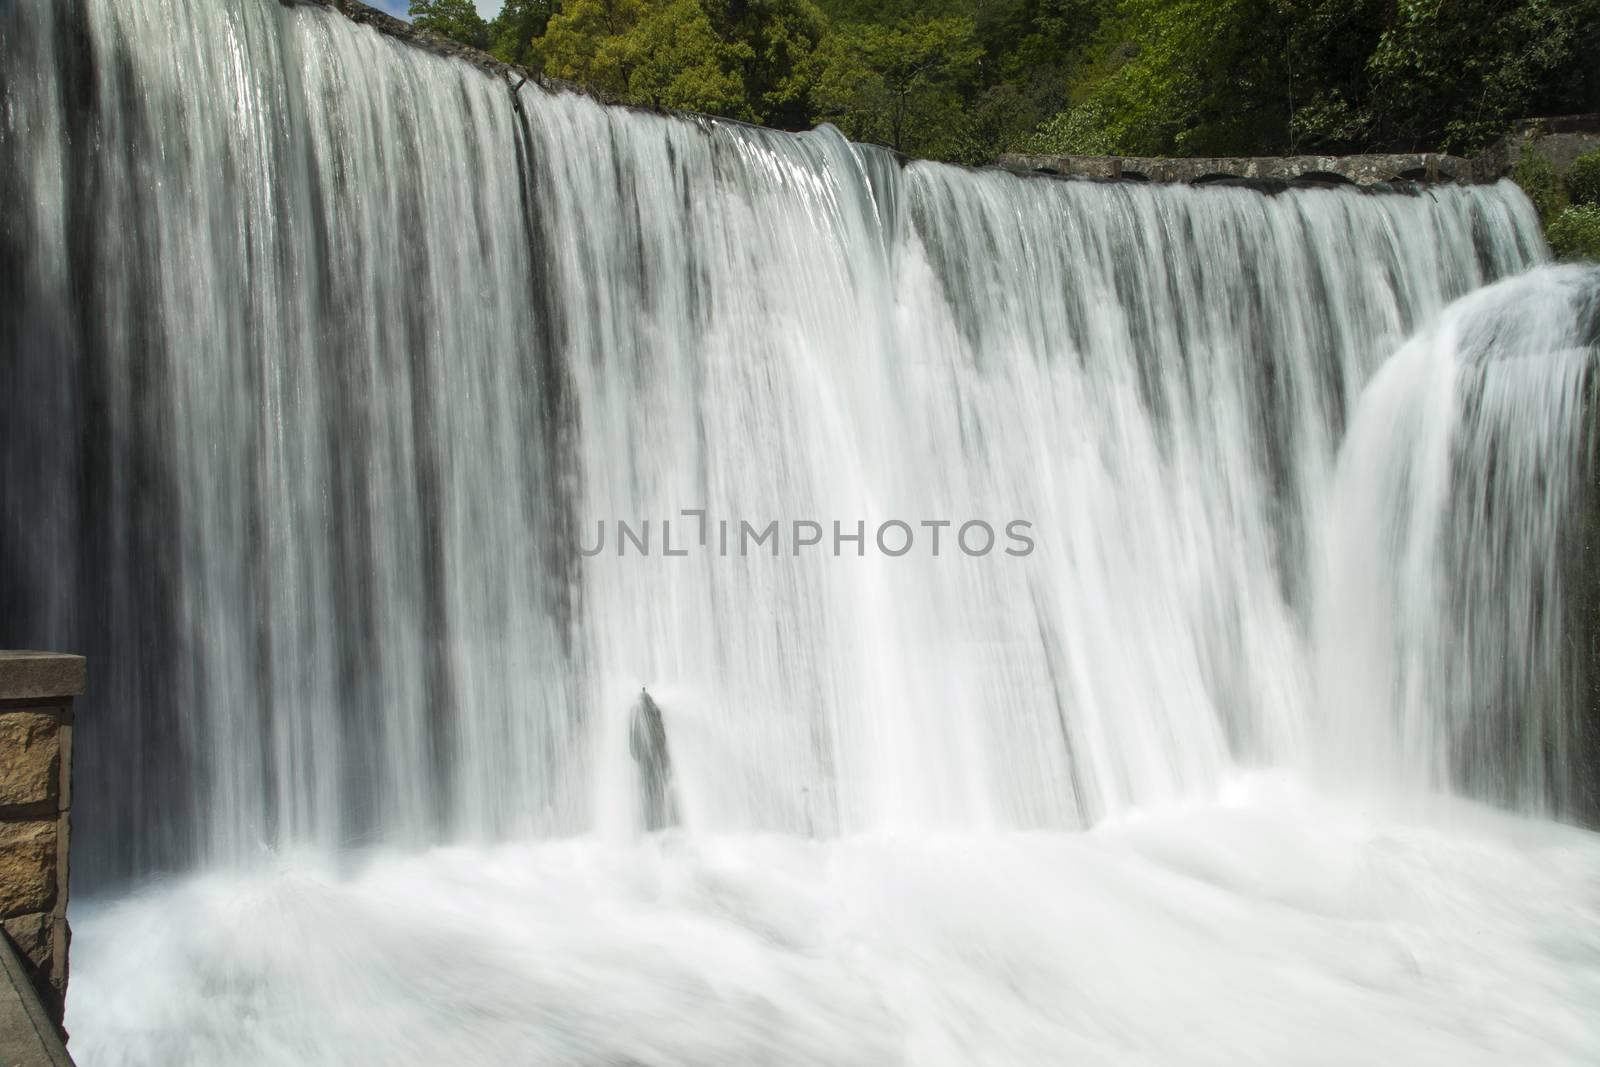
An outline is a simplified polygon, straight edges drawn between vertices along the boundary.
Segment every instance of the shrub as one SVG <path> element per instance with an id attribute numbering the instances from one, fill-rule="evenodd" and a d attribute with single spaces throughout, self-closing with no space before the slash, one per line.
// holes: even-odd
<path id="1" fill-rule="evenodd" d="M 1548 243 L 1559 258 L 1568 260 L 1575 259 L 1600 260 L 1600 204 L 1584 204 L 1569 207 L 1548 225 L 1546 232 Z"/>
<path id="2" fill-rule="evenodd" d="M 1524 148 L 1523 154 L 1512 170 L 1512 178 L 1530 199 L 1537 210 L 1540 218 L 1547 226 L 1558 216 L 1566 205 L 1565 191 L 1553 163 L 1546 157 L 1528 148 Z"/>
<path id="3" fill-rule="evenodd" d="M 1582 156 L 1575 160 L 1565 178 L 1566 189 L 1573 204 L 1588 205 L 1600 205 L 1600 149 Z"/>

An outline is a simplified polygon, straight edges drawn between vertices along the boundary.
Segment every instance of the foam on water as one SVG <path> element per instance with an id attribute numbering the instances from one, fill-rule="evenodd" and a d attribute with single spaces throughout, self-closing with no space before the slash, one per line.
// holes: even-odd
<path id="1" fill-rule="evenodd" d="M 1117 819 L 1086 833 L 940 833 L 805 840 L 782 836 L 664 835 L 634 846 L 592 839 L 369 857 L 344 872 L 288 859 L 272 871 L 204 876 L 77 913 L 71 1044 L 85 1065 L 522 1064 L 781 1065 L 1296 1064 L 1300 1065 L 1590 1063 L 1600 1051 L 1600 846 L 1589 833 L 1463 807 L 1408 820 L 1326 805 L 1279 776 L 1233 781 L 1216 802 Z"/>

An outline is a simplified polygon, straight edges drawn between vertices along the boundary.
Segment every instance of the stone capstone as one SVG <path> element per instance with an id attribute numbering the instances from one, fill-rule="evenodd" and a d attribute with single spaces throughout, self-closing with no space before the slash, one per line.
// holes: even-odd
<path id="1" fill-rule="evenodd" d="M 1441 153 L 1383 153 L 1361 155 L 1216 158 L 1181 158 L 1012 154 L 1001 155 L 1000 167 L 1022 174 L 1046 174 L 1097 179 L 1199 184 L 1231 182 L 1264 186 L 1306 184 L 1342 184 L 1371 187 L 1406 181 L 1439 182 L 1470 182 L 1479 180 L 1471 160 Z"/>
<path id="2" fill-rule="evenodd" d="M 85 660 L 79 656 L 27 651 L 0 650 L 0 700 L 65 699 L 83 694 L 85 685 Z"/>

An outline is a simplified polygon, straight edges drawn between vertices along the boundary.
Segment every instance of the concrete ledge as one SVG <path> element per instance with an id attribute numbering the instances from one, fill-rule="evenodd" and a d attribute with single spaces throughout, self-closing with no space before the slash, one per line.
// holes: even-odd
<path id="1" fill-rule="evenodd" d="M 1369 187 L 1404 181 L 1469 183 L 1481 180 L 1471 160 L 1441 153 L 1390 153 L 1365 155 L 1216 158 L 1180 158 L 1006 154 L 999 159 L 1000 167 L 1020 174 L 1048 174 L 1106 180 L 1122 180 L 1193 184 L 1228 182 L 1295 185 L 1349 185 Z"/>

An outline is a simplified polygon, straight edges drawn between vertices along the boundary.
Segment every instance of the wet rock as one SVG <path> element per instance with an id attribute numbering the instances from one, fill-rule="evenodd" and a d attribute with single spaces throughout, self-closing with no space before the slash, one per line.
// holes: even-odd
<path id="1" fill-rule="evenodd" d="M 630 724 L 630 750 L 638 771 L 639 792 L 644 829 L 653 831 L 676 825 L 679 821 L 675 796 L 671 761 L 664 724 L 659 707 L 645 689 L 641 689 L 640 696 L 634 707 Z"/>

